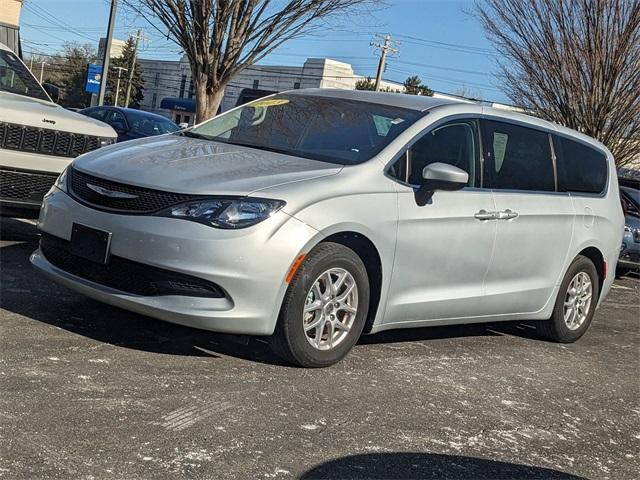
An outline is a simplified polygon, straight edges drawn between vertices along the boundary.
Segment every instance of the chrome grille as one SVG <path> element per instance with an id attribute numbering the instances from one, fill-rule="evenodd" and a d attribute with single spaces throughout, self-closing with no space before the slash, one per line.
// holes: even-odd
<path id="1" fill-rule="evenodd" d="M 69 170 L 69 184 L 71 192 L 76 198 L 93 206 L 111 211 L 137 214 L 157 212 L 176 204 L 203 197 L 196 195 L 174 193 L 119 183 L 90 175 L 73 168 Z M 102 195 L 89 186 L 97 187 L 115 192 L 131 195 L 133 198 L 116 198 Z"/>

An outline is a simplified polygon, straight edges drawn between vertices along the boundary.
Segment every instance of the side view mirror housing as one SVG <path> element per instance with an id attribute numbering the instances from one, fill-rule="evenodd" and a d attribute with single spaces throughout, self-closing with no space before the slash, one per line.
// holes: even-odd
<path id="1" fill-rule="evenodd" d="M 454 191 L 462 189 L 467 185 L 469 177 L 467 172 L 455 166 L 439 162 L 435 162 L 426 166 L 423 170 L 423 182 L 416 194 L 416 199 L 419 205 L 425 205 L 430 199 L 436 190 Z"/>
<path id="2" fill-rule="evenodd" d="M 60 89 L 58 86 L 48 83 L 43 83 L 42 86 L 45 91 L 53 101 L 53 102 L 57 103 L 59 101 L 60 97 Z"/>

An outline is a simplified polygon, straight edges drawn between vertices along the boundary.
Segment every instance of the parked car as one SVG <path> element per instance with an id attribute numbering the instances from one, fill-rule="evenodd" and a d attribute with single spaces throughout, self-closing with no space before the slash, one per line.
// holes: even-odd
<path id="1" fill-rule="evenodd" d="M 246 104 L 178 134 L 133 141 L 81 157 L 58 178 L 56 190 L 47 196 L 39 223 L 42 243 L 30 259 L 37 268 L 60 283 L 96 299 L 163 320 L 213 331 L 267 336 L 277 354 L 306 367 L 328 366 L 343 358 L 363 333 L 376 333 L 387 329 L 509 320 L 537 320 L 543 334 L 556 342 L 574 342 L 586 332 L 597 306 L 610 290 L 620 249 L 624 222 L 613 158 L 603 145 L 580 133 L 529 116 L 476 105 L 428 97 L 343 90 L 314 89 L 290 91 Z"/>
<path id="2" fill-rule="evenodd" d="M 119 142 L 140 138 L 165 134 L 175 132 L 181 129 L 175 123 L 163 116 L 135 109 L 107 106 L 98 106 L 84 109 L 79 112 L 84 115 L 109 124 L 117 133 Z"/>
<path id="3" fill-rule="evenodd" d="M 24 64 L 8 47 L 0 43 L 0 215 L 7 216 L 37 217 L 43 197 L 52 186 L 60 172 L 76 157 L 84 153 L 115 142 L 116 133 L 109 126 L 65 109 L 54 103 L 48 92 L 56 96 L 58 89 L 52 85 L 46 85 L 46 90 L 38 82 Z"/>
<path id="4" fill-rule="evenodd" d="M 640 190 L 624 186 L 620 186 L 620 192 L 621 200 L 625 218 L 624 232 L 621 250 L 618 264 L 617 273 L 622 276 L 631 271 L 640 271 Z"/>

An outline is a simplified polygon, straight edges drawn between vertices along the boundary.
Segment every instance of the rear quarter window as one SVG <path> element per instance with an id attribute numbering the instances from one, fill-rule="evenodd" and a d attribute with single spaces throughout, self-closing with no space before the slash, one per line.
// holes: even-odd
<path id="1" fill-rule="evenodd" d="M 594 148 L 568 138 L 554 135 L 554 146 L 556 151 L 558 176 L 558 191 L 569 192 L 598 194 L 603 192 L 606 186 L 607 178 L 607 161 L 604 153 Z"/>

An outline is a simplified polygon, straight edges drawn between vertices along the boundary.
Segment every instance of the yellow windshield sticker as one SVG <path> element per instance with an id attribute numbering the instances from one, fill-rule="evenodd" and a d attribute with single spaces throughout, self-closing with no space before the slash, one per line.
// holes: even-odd
<path id="1" fill-rule="evenodd" d="M 249 105 L 256 107 L 266 107 L 282 105 L 287 104 L 291 101 L 287 100 L 289 99 L 276 98 L 272 99 L 269 99 L 259 100 L 252 103 Z"/>

